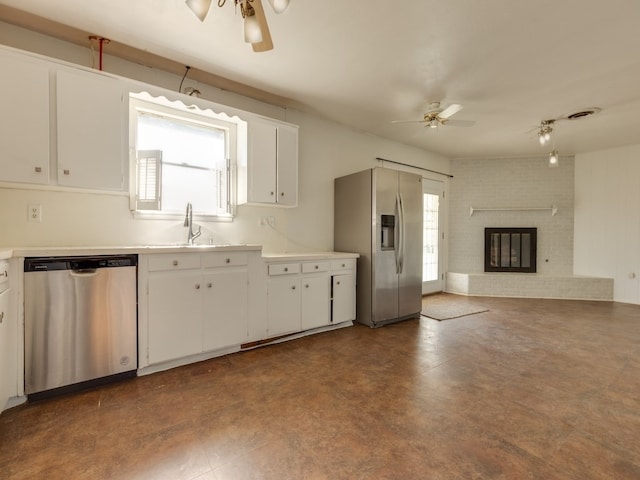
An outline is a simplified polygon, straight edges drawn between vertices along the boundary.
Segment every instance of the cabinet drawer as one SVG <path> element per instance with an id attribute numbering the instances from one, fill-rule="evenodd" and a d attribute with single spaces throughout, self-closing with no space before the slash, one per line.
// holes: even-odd
<path id="1" fill-rule="evenodd" d="M 216 267 L 247 265 L 248 261 L 247 253 L 243 252 L 217 252 L 215 253 L 211 253 L 203 254 L 202 263 L 203 267 L 207 268 Z"/>
<path id="2" fill-rule="evenodd" d="M 320 262 L 307 262 L 302 264 L 302 273 L 324 272 L 329 270 L 329 262 L 325 261 Z"/>
<path id="3" fill-rule="evenodd" d="M 192 269 L 200 268 L 200 254 L 181 253 L 183 254 L 166 254 L 149 256 L 149 271 L 177 270 Z"/>
<path id="4" fill-rule="evenodd" d="M 0 263 L 0 292 L 8 288 L 9 286 L 9 262 L 3 259 Z"/>
<path id="5" fill-rule="evenodd" d="M 355 268 L 355 259 L 341 259 L 339 260 L 333 260 L 331 263 L 331 270 L 334 271 L 347 270 L 351 270 Z"/>
<path id="6" fill-rule="evenodd" d="M 0 293 L 0 326 L 8 322 L 9 318 L 9 299 L 10 291 L 6 290 Z"/>
<path id="7" fill-rule="evenodd" d="M 292 274 L 296 274 L 300 272 L 300 263 L 289 263 L 287 264 L 273 264 L 269 265 L 268 270 L 269 276 L 282 275 Z"/>

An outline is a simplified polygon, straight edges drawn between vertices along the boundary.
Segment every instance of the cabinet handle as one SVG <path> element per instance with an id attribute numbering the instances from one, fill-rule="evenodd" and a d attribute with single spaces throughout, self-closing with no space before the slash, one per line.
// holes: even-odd
<path id="1" fill-rule="evenodd" d="M 284 269 L 284 272 L 288 272 L 288 268 L 286 266 Z"/>
<path id="2" fill-rule="evenodd" d="M 1 313 L 0 311 L 0 323 L 3 323 L 3 321 L 5 313 L 3 310 Z"/>
<path id="3" fill-rule="evenodd" d="M 177 260 L 173 260 L 173 263 L 172 261 L 173 266 L 178 266 L 179 262 Z"/>
<path id="4" fill-rule="evenodd" d="M 315 266 L 316 271 L 319 267 L 318 265 L 315 265 Z"/>
<path id="5" fill-rule="evenodd" d="M 64 169 L 63 172 L 64 175 L 68 175 L 70 174 L 70 170 L 66 169 Z"/>
<path id="6" fill-rule="evenodd" d="M 42 172 L 42 168 L 40 167 L 35 167 L 35 171 L 36 173 L 40 173 Z"/>
<path id="7" fill-rule="evenodd" d="M 195 287 L 196 290 L 200 289 L 200 284 L 196 284 Z"/>
<path id="8" fill-rule="evenodd" d="M 271 190 L 270 195 L 273 196 L 274 194 L 273 190 L 272 192 Z"/>
<path id="9" fill-rule="evenodd" d="M 305 288 L 309 288 L 309 285 L 307 284 L 305 284 Z"/>
<path id="10" fill-rule="evenodd" d="M 229 264 L 231 262 L 230 258 L 226 258 L 225 261 L 226 264 Z"/>
<path id="11" fill-rule="evenodd" d="M 282 191 L 280 195 L 283 196 L 286 194 L 283 192 Z"/>
<path id="12" fill-rule="evenodd" d="M 208 288 L 212 288 L 212 283 L 208 283 L 207 286 Z"/>
<path id="13" fill-rule="evenodd" d="M 342 265 L 342 269 L 343 268 L 347 265 L 343 263 Z"/>
<path id="14" fill-rule="evenodd" d="M 0 277 L 8 277 L 8 273 L 7 270 L 4 270 L 4 272 L 0 273 Z"/>
<path id="15" fill-rule="evenodd" d="M 296 289 L 295 285 L 290 288 L 293 290 L 295 290 Z"/>
<path id="16" fill-rule="evenodd" d="M 339 285 L 340 285 L 340 281 L 337 281 L 336 284 Z"/>

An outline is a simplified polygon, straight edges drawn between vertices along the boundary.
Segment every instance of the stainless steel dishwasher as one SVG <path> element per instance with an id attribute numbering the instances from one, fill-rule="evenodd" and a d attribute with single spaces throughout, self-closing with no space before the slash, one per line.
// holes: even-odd
<path id="1" fill-rule="evenodd" d="M 68 257 L 24 258 L 25 362 L 25 391 L 31 400 L 78 389 L 124 377 L 134 376 L 137 364 L 137 255 L 107 255 L 88 257 Z"/>

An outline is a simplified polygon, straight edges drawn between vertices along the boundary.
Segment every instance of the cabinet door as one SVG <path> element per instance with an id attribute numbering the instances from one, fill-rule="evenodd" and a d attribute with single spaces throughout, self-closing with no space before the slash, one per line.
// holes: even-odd
<path id="1" fill-rule="evenodd" d="M 8 399 L 11 395 L 12 388 L 11 381 L 13 377 L 9 369 L 17 367 L 14 362 L 9 353 L 13 351 L 9 343 L 11 340 L 9 332 L 9 300 L 10 290 L 6 290 L 0 294 L 0 412 L 3 410 Z M 15 337 L 13 339 L 15 344 Z"/>
<path id="2" fill-rule="evenodd" d="M 355 320 L 356 316 L 356 293 L 355 289 L 356 285 L 354 273 L 332 275 L 332 323 L 336 324 L 346 321 Z"/>
<path id="3" fill-rule="evenodd" d="M 328 274 L 327 275 L 307 276 L 301 278 L 300 292 L 301 298 L 301 326 L 302 330 L 306 330 L 326 325 L 330 323 L 330 278 Z"/>
<path id="4" fill-rule="evenodd" d="M 0 158 L 0 181 L 45 184 L 49 183 L 49 133 L 50 129 L 49 118 L 49 71 L 46 65 L 27 59 L 23 60 L 0 52 L 0 63 L 2 74 L 0 78 L 0 104 L 2 108 L 0 115 L 0 144 L 2 151 Z"/>
<path id="5" fill-rule="evenodd" d="M 68 186 L 108 190 L 123 190 L 125 185 L 124 170 L 126 152 L 124 140 L 125 136 L 126 114 L 124 107 L 122 85 L 119 80 L 90 72 L 59 70 L 56 77 L 57 106 L 58 184 Z"/>
<path id="6" fill-rule="evenodd" d="M 282 205 L 291 206 L 297 206 L 298 163 L 298 128 L 287 125 L 278 125 L 277 130 L 277 203 Z"/>
<path id="7" fill-rule="evenodd" d="M 203 282 L 204 294 L 203 325 L 203 332 L 204 350 L 207 351 L 230 346 L 239 345 L 247 341 L 248 333 L 248 272 L 244 270 L 232 271 L 225 270 L 218 272 L 205 273 Z"/>
<path id="8" fill-rule="evenodd" d="M 298 276 L 285 276 L 275 278 L 268 279 L 267 299 L 267 336 L 271 337 L 288 333 L 296 332 L 301 330 L 300 315 L 300 305 L 299 282 Z"/>
<path id="9" fill-rule="evenodd" d="M 255 119 L 249 122 L 248 133 L 248 191 L 247 198 L 249 202 L 256 203 L 276 203 L 276 140 L 277 130 L 274 124 L 257 119 Z"/>
<path id="10" fill-rule="evenodd" d="M 199 272 L 181 271 L 183 272 L 163 272 L 150 275 L 148 283 L 148 309 L 149 363 L 151 364 L 201 353 L 203 348 L 202 333 L 202 307 L 203 303 L 202 294 L 202 277 Z"/>

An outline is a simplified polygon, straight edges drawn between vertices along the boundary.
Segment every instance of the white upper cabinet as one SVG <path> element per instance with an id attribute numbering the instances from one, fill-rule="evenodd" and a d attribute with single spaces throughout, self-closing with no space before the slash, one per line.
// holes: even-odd
<path id="1" fill-rule="evenodd" d="M 239 184 L 238 189 L 239 193 L 238 203 L 245 203 L 263 205 L 275 205 L 292 207 L 297 205 L 298 149 L 298 126 L 274 121 L 258 117 L 254 117 L 248 121 L 248 156 L 246 165 L 240 165 L 238 180 Z"/>
<path id="2" fill-rule="evenodd" d="M 50 136 L 50 122 L 49 68 L 47 64 L 7 52 L 0 51 L 0 104 L 2 108 L 0 115 L 0 181 L 41 184 L 49 184 Z"/>
<path id="3" fill-rule="evenodd" d="M 125 109 L 123 84 L 118 79 L 101 74 L 79 70 L 58 69 L 56 77 L 57 107 L 57 145 L 58 181 L 60 185 L 93 189 L 123 191 L 128 184 L 125 180 L 125 161 L 127 152 L 125 138 L 127 113 Z"/>
<path id="4" fill-rule="evenodd" d="M 277 180 L 276 184 L 277 190 L 277 196 L 276 203 L 285 206 L 296 206 L 298 199 L 297 195 L 298 177 L 298 127 L 282 124 L 277 126 L 276 164 Z"/>

